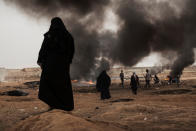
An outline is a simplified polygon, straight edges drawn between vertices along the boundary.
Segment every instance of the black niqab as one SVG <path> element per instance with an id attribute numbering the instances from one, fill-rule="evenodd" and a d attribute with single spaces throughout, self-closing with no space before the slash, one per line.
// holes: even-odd
<path id="1" fill-rule="evenodd" d="M 41 63 L 42 67 L 42 72 L 40 81 L 39 94 L 39 99 L 43 101 L 53 108 L 69 111 L 74 109 L 74 104 L 73 97 L 72 88 L 69 71 L 70 69 L 70 65 L 72 61 L 74 53 L 74 42 L 73 38 L 69 32 L 66 29 L 61 19 L 57 17 L 56 17 L 52 19 L 50 28 L 48 32 L 44 35 L 45 37 L 42 46 L 40 50 L 38 59 L 37 63 Z"/>

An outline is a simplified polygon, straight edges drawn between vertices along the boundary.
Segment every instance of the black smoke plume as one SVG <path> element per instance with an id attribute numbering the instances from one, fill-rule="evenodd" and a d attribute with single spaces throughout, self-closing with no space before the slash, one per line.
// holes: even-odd
<path id="1" fill-rule="evenodd" d="M 90 0 L 4 0 L 5 2 L 17 5 L 21 9 L 28 14 L 37 17 L 35 18 L 43 17 L 50 18 L 54 16 L 59 16 L 64 19 L 66 25 L 75 38 L 76 48 L 76 54 L 72 65 L 72 69 L 71 73 L 73 78 L 81 79 L 82 78 L 87 79 L 92 76 L 93 72 L 101 66 L 100 58 L 103 57 L 108 58 L 103 61 L 106 63 L 119 63 L 128 66 L 134 66 L 143 58 L 153 52 L 160 52 L 164 58 L 170 58 L 171 64 L 173 62 L 171 74 L 173 76 L 180 75 L 184 68 L 194 63 L 195 60 L 193 51 L 196 46 L 196 1 L 194 0 L 163 0 L 158 1 L 156 0 L 101 0 L 96 1 Z M 119 29 L 117 33 L 105 32 L 99 32 L 102 28 L 106 9 L 112 9 L 118 18 L 119 20 Z M 171 57 L 173 53 L 177 55 L 172 57 Z"/>
<path id="2" fill-rule="evenodd" d="M 168 1 L 159 1 L 161 2 L 151 0 L 144 2 L 136 0 L 125 0 L 118 3 L 119 7 L 117 9 L 116 13 L 119 17 L 124 23 L 122 27 L 118 33 L 118 43 L 112 51 L 111 56 L 114 61 L 122 63 L 128 66 L 132 66 L 136 64 L 144 57 L 148 55 L 153 51 L 162 53 L 162 56 L 167 58 L 170 55 L 169 52 L 176 52 L 177 56 L 173 56 L 173 58 L 169 61 L 173 62 L 171 74 L 173 76 L 180 75 L 185 67 L 193 64 L 195 60 L 194 57 L 193 49 L 196 45 L 195 41 L 196 29 L 196 1 L 192 0 L 182 1 L 173 0 L 172 2 Z M 177 12 L 177 9 L 181 9 L 183 7 L 185 8 L 181 12 Z"/>
<path id="3" fill-rule="evenodd" d="M 45 18 L 45 17 L 50 19 L 55 16 L 59 16 L 64 19 L 65 24 L 70 31 L 73 35 L 75 42 L 76 53 L 74 57 L 73 63 L 71 67 L 71 75 L 73 79 L 88 79 L 95 78 L 91 76 L 93 75 L 97 67 L 103 67 L 96 64 L 98 63 L 102 64 L 98 58 L 101 56 L 100 44 L 98 29 L 100 29 L 103 21 L 105 8 L 109 2 L 108 0 L 100 0 L 98 1 L 86 0 L 33 0 L 6 0 L 5 2 L 13 4 L 19 7 L 23 11 L 29 15 L 35 16 L 37 18 Z"/>

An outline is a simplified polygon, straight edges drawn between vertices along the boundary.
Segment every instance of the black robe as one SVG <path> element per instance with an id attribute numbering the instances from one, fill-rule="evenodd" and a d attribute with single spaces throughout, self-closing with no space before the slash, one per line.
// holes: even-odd
<path id="1" fill-rule="evenodd" d="M 106 71 L 103 71 L 99 76 L 97 79 L 97 81 L 96 86 L 97 90 L 101 92 L 101 99 L 107 99 L 111 98 L 109 90 L 109 86 L 111 85 L 111 80 L 109 76 L 107 75 Z"/>
<path id="2" fill-rule="evenodd" d="M 130 83 L 132 91 L 134 94 L 137 94 L 137 89 L 139 85 L 139 79 L 137 75 L 134 76 L 133 74 L 131 77 L 131 83 Z"/>
<path id="3" fill-rule="evenodd" d="M 73 97 L 72 88 L 69 71 L 70 69 L 70 64 L 71 64 L 74 53 L 74 41 L 71 35 L 67 30 L 63 29 L 52 29 L 54 30 L 50 30 L 44 35 L 45 37 L 42 46 L 40 50 L 38 60 L 37 62 L 42 64 L 42 72 L 40 82 L 38 98 L 48 104 L 51 108 L 60 109 L 68 111 L 70 111 L 74 109 L 74 102 Z"/>

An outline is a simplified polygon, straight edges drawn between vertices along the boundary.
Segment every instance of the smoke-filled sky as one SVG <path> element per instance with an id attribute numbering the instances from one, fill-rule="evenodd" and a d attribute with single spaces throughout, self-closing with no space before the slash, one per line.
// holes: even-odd
<path id="1" fill-rule="evenodd" d="M 170 74 L 174 76 L 181 74 L 184 68 L 191 65 L 195 62 L 196 34 L 196 0 L 101 0 L 97 1 L 87 0 L 20 0 L 3 0 L 7 5 L 2 5 L 1 14 L 3 17 L 3 21 L 1 33 L 4 38 L 0 40 L 4 45 L 0 54 L 2 58 L 1 62 L 12 62 L 16 66 L 35 65 L 38 51 L 40 47 L 44 32 L 46 32 L 49 26 L 50 19 L 55 16 L 60 16 L 63 20 L 68 29 L 75 38 L 75 42 L 76 52 L 72 66 L 72 76 L 78 78 L 87 78 L 95 76 L 95 70 L 107 68 L 102 65 L 108 65 L 112 66 L 118 64 L 131 67 L 132 66 L 141 65 L 141 60 L 143 66 L 148 66 L 156 63 L 159 65 L 171 65 L 172 70 Z M 5 56 L 9 54 L 9 58 Z"/>
<path id="2" fill-rule="evenodd" d="M 1 16 L 0 25 L 0 67 L 13 68 L 14 68 L 37 67 L 36 60 L 37 62 L 37 57 L 43 38 L 43 34 L 47 31 L 49 27 L 50 21 L 44 17 L 40 19 L 35 19 L 25 14 L 20 10 L 14 6 L 13 5 L 11 6 L 2 1 L 0 1 L 0 18 Z M 110 17 L 106 17 L 107 21 L 104 26 L 105 29 L 109 30 L 116 31 L 117 25 L 114 21 L 115 21 L 115 18 L 111 12 L 107 12 Z M 138 65 L 139 66 L 153 66 L 155 62 L 156 64 L 157 55 L 153 54 L 141 61 Z"/>

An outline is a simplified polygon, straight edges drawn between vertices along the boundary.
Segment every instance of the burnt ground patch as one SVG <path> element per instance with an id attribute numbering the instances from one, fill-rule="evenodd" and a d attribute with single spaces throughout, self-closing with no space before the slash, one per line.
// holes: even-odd
<path id="1" fill-rule="evenodd" d="M 120 102 L 129 102 L 135 100 L 133 99 L 116 99 L 118 100 L 109 101 L 113 103 Z"/>
<path id="2" fill-rule="evenodd" d="M 26 96 L 30 94 L 21 90 L 10 90 L 12 91 L 8 91 L 0 93 L 0 95 L 1 95 L 4 96 L 2 95 L 13 96 Z"/>
<path id="3" fill-rule="evenodd" d="M 170 95 L 174 94 L 172 95 L 181 94 L 185 94 L 191 92 L 192 92 L 192 90 L 186 89 L 177 89 L 173 90 L 165 90 L 153 92 L 152 94 L 156 95 L 156 94 L 161 95 L 165 95 L 172 94 Z"/>
<path id="4" fill-rule="evenodd" d="M 29 87 L 27 88 L 35 88 L 39 86 L 40 82 L 41 81 L 31 81 L 30 82 L 26 82 L 23 84 Z"/>

